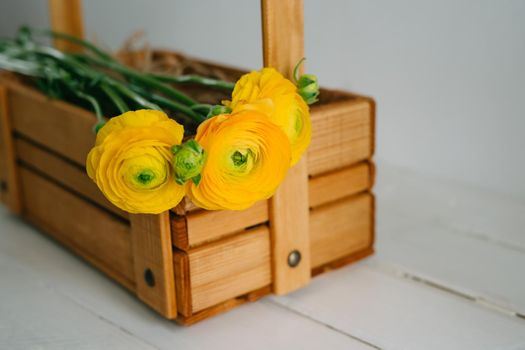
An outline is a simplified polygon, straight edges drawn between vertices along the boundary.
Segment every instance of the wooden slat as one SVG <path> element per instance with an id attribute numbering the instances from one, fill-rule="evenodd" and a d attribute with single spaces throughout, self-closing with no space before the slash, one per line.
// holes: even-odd
<path id="1" fill-rule="evenodd" d="M 175 237 L 173 239 L 175 246 L 184 250 L 212 241 L 219 239 L 227 235 L 233 234 L 254 225 L 266 222 L 268 219 L 268 206 L 267 201 L 259 201 L 250 208 L 242 211 L 207 211 L 203 210 L 191 213 L 185 218 L 177 217 L 172 221 L 172 233 Z M 181 220 L 185 220 L 184 224 L 179 223 Z"/>
<path id="2" fill-rule="evenodd" d="M 135 278 L 134 275 L 129 226 L 113 216 L 95 207 L 63 189 L 28 170 L 20 166 L 20 175 L 24 205 L 23 214 L 31 221 L 50 235 L 84 258 L 114 279 L 128 288 L 133 288 Z"/>
<path id="3" fill-rule="evenodd" d="M 312 123 L 312 141 L 308 151 L 308 171 L 310 175 L 314 175 L 353 164 L 357 162 L 371 158 L 374 150 L 374 105 L 372 99 L 358 98 L 312 107 L 311 117 Z"/>
<path id="4" fill-rule="evenodd" d="M 324 204 L 370 189 L 373 183 L 373 173 L 371 163 L 367 162 L 363 162 L 353 166 L 312 178 L 309 182 L 309 202 L 311 209 Z"/>
<path id="5" fill-rule="evenodd" d="M 84 37 L 82 13 L 82 5 L 81 0 L 49 0 L 49 14 L 51 26 L 53 30 L 59 32 L 75 36 L 80 38 Z M 67 41 L 61 40 L 54 40 L 55 47 L 64 51 L 75 52 L 82 51 L 82 48 Z"/>
<path id="6" fill-rule="evenodd" d="M 0 86 L 0 128 L 1 138 L 0 153 L 2 173 L 0 192 L 1 200 L 15 213 L 20 214 L 22 209 L 22 202 L 20 188 L 18 169 L 16 162 L 15 148 L 12 131 L 12 117 L 10 113 L 10 109 L 8 97 L 8 89 L 4 86 Z"/>
<path id="7" fill-rule="evenodd" d="M 192 306 L 191 285 L 188 254 L 181 251 L 175 250 L 173 254 L 174 262 L 174 266 L 175 284 L 176 292 L 177 310 L 179 314 L 185 317 L 188 317 L 192 315 Z"/>
<path id="8" fill-rule="evenodd" d="M 191 288 L 192 313 L 196 312 L 271 284 L 270 243 L 268 227 L 260 227 L 227 239 L 185 252 L 177 252 L 176 254 L 187 254 L 189 261 L 188 267 L 190 281 L 189 285 L 184 285 L 183 288 Z"/>
<path id="9" fill-rule="evenodd" d="M 213 317 L 219 314 L 223 313 L 248 302 L 254 302 L 267 295 L 271 292 L 271 286 L 267 286 L 229 300 L 225 301 L 213 306 L 200 311 L 188 316 L 181 315 L 175 320 L 179 323 L 186 326 L 189 326 L 208 318 Z"/>
<path id="10" fill-rule="evenodd" d="M 310 269 L 308 217 L 308 182 L 307 159 L 306 155 L 290 170 L 286 178 L 270 201 L 270 222 L 272 253 L 272 270 L 273 292 L 277 294 L 286 294 L 307 284 L 310 280 Z M 303 0 L 262 0 L 262 16 L 263 50 L 264 65 L 274 67 L 287 77 L 292 79 L 292 73 L 295 66 L 304 55 Z M 294 267 L 288 266 L 288 257 L 294 251 L 298 251 L 301 255 L 300 263 Z"/>
<path id="11" fill-rule="evenodd" d="M 52 100 L 33 89 L 3 78 L 2 83 L 9 87 L 9 101 L 12 121 L 14 130 L 40 144 L 44 145 L 53 151 L 75 162 L 81 166 L 85 166 L 85 161 L 88 153 L 95 141 L 95 135 L 92 129 L 96 121 L 95 116 L 90 112 L 58 100 Z"/>
<path id="12" fill-rule="evenodd" d="M 131 227 L 131 238 L 133 250 L 133 260 L 136 282 L 136 292 L 139 298 L 167 318 L 172 319 L 177 317 L 177 305 L 175 288 L 173 259 L 169 218 L 169 211 L 158 215 L 144 214 L 136 214 L 130 215 Z M 153 283 L 148 283 L 147 275 L 149 270 L 153 278 Z"/>
<path id="13" fill-rule="evenodd" d="M 129 219 L 129 215 L 125 212 L 116 207 L 107 200 L 92 180 L 88 177 L 84 168 L 72 163 L 37 146 L 25 140 L 19 138 L 15 138 L 15 146 L 17 150 L 17 156 L 23 163 L 53 179 L 74 192 L 78 193 L 117 215 L 125 219 Z"/>
<path id="14" fill-rule="evenodd" d="M 310 217 L 310 243 L 312 267 L 314 268 L 367 248 L 371 246 L 373 241 L 373 198 L 371 194 L 366 193 L 326 205 L 313 210 Z"/>

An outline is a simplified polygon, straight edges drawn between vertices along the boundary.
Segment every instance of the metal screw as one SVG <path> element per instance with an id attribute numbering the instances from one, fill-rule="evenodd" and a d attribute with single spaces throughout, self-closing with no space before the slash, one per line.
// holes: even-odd
<path id="1" fill-rule="evenodd" d="M 292 250 L 288 256 L 288 265 L 293 268 L 299 265 L 299 264 L 301 260 L 301 253 L 297 250 Z"/>
<path id="2" fill-rule="evenodd" d="M 144 279 L 146 283 L 149 287 L 154 287 L 155 285 L 155 278 L 153 273 L 148 267 L 144 272 Z"/>

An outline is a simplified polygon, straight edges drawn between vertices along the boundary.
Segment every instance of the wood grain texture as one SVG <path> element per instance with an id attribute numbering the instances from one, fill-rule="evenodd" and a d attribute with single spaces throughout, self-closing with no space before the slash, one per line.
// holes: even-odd
<path id="1" fill-rule="evenodd" d="M 371 188 L 373 184 L 373 166 L 368 162 L 363 162 L 340 170 L 327 173 L 314 177 L 309 180 L 309 205 L 312 208 L 367 190 Z"/>
<path id="2" fill-rule="evenodd" d="M 204 244 L 204 243 L 217 240 L 229 235 L 242 231 L 247 228 L 268 221 L 268 205 L 267 201 L 259 201 L 250 208 L 242 211 L 208 211 L 202 210 L 187 214 L 185 221 L 186 231 L 184 231 L 184 226 L 180 223 L 183 218 L 177 216 L 172 222 L 172 234 L 176 236 L 173 240 L 177 247 L 184 250 Z M 179 237 L 180 235 L 187 236 L 187 238 Z"/>
<path id="3" fill-rule="evenodd" d="M 371 194 L 365 193 L 346 199 L 331 203 L 327 205 L 319 207 L 313 210 L 310 217 L 310 235 L 311 259 L 313 268 L 317 267 L 367 248 L 371 246 L 373 242 L 373 198 Z"/>
<path id="4" fill-rule="evenodd" d="M 134 288 L 134 277 L 129 225 L 102 210 L 95 207 L 56 185 L 35 174 L 24 167 L 20 167 L 20 177 L 24 204 L 23 215 L 54 238 L 91 263 L 121 284 L 130 289 Z"/>
<path id="5" fill-rule="evenodd" d="M 133 251 L 133 261 L 136 283 L 136 293 L 140 299 L 164 316 L 169 319 L 174 319 L 177 315 L 177 305 L 175 288 L 173 259 L 169 218 L 169 212 L 167 211 L 157 215 L 147 214 L 134 214 L 130 215 L 131 228 L 131 236 Z M 153 283 L 148 284 L 146 276 L 148 270 L 153 274 Z"/>
<path id="6" fill-rule="evenodd" d="M 187 254 L 189 262 L 188 273 L 190 280 L 189 286 L 184 284 L 185 288 L 191 288 L 192 313 L 196 312 L 271 284 L 270 243 L 269 231 L 267 227 L 259 227 L 227 239 L 185 252 L 180 254 Z"/>
<path id="7" fill-rule="evenodd" d="M 17 156 L 20 161 L 27 166 L 51 178 L 67 188 L 71 191 L 75 192 L 128 221 L 130 215 L 116 207 L 107 200 L 92 180 L 88 177 L 84 168 L 79 166 L 28 141 L 20 138 L 15 138 L 15 146 L 17 150 Z"/>
<path id="8" fill-rule="evenodd" d="M 177 309 L 179 316 L 188 317 L 192 315 L 192 305 L 191 284 L 188 254 L 178 250 L 173 251 L 174 265 L 175 283 L 176 293 Z"/>
<path id="9" fill-rule="evenodd" d="M 302 287 L 310 281 L 310 269 L 308 215 L 308 182 L 307 159 L 306 155 L 290 170 L 287 176 L 275 194 L 270 200 L 270 223 L 271 239 L 273 292 L 277 294 L 285 294 Z M 262 11 L 263 53 L 264 65 L 273 67 L 280 71 L 286 77 L 291 78 L 295 66 L 304 55 L 303 0 L 297 0 L 283 1 L 279 0 L 261 0 Z M 294 267 L 288 266 L 288 257 L 293 250 L 298 250 L 302 257 L 300 263 Z"/>
<path id="10" fill-rule="evenodd" d="M 293 69 L 299 61 L 304 55 L 304 31 L 303 18 L 304 8 L 302 0 L 290 0 L 286 1 L 276 0 L 261 0 L 263 43 L 263 57 L 264 65 L 273 67 L 279 71 L 285 76 L 291 78 L 293 74 Z"/>
<path id="11" fill-rule="evenodd" d="M 220 303 L 216 305 L 195 313 L 189 316 L 180 315 L 176 320 L 180 325 L 189 326 L 201 321 L 220 314 L 223 313 L 248 302 L 254 302 L 267 295 L 271 292 L 271 286 L 266 286 L 229 300 Z"/>
<path id="12" fill-rule="evenodd" d="M 308 151 L 308 171 L 311 176 L 350 165 L 371 158 L 374 152 L 374 109 L 374 101 L 366 98 L 353 98 L 347 94 L 346 99 L 336 102 L 312 106 L 311 112 L 312 128 L 312 141 Z"/>
<path id="13" fill-rule="evenodd" d="M 14 131 L 19 133 L 76 163 L 81 166 L 85 166 L 85 161 L 88 153 L 95 143 L 95 136 L 92 129 L 96 121 L 94 114 L 82 109 L 58 100 L 51 100 L 42 94 L 31 88 L 12 81 L 8 79 L 2 79 L 2 84 L 6 85 L 9 90 L 9 101 Z"/>
<path id="14" fill-rule="evenodd" d="M 9 207 L 12 212 L 20 214 L 22 210 L 22 200 L 20 190 L 20 183 L 18 171 L 18 167 L 16 163 L 16 155 L 14 142 L 13 138 L 12 117 L 10 113 L 10 108 L 8 96 L 8 91 L 6 87 L 0 85 L 0 130 L 1 134 L 0 157 L 2 161 L 0 164 L 2 168 L 2 181 L 0 191 L 1 200 Z"/>
<path id="15" fill-rule="evenodd" d="M 49 16 L 52 30 L 74 36 L 79 38 L 83 38 L 84 34 L 82 12 L 82 0 L 48 0 L 49 10 Z M 54 46 L 62 51 L 75 52 L 82 51 L 83 48 L 70 42 L 62 40 L 56 39 L 54 41 Z"/>

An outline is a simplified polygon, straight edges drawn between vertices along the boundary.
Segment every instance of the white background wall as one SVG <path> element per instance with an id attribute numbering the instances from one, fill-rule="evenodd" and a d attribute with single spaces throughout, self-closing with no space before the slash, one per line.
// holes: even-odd
<path id="1" fill-rule="evenodd" d="M 365 0 L 305 0 L 307 70 L 316 73 L 324 86 L 355 90 L 375 97 L 378 104 L 377 159 L 388 162 L 525 198 L 525 1 L 517 0 L 460 0 L 423 1 L 419 0 L 373 1 Z M 114 49 L 134 31 L 145 28 L 153 45 L 178 49 L 193 55 L 229 63 L 247 68 L 258 68 L 261 64 L 261 49 L 259 5 L 258 0 L 192 0 L 84 0 L 85 23 L 88 36 Z M 27 23 L 42 27 L 48 26 L 46 0 L 0 0 L 0 36 L 11 35 L 20 24 Z"/>

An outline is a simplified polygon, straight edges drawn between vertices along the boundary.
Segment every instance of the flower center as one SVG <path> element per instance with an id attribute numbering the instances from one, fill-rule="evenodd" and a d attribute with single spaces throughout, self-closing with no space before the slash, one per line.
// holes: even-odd
<path id="1" fill-rule="evenodd" d="M 238 149 L 232 152 L 230 156 L 231 161 L 230 166 L 234 173 L 239 173 L 243 174 L 250 173 L 256 161 L 256 157 L 253 151 L 249 149 Z"/>
<path id="2" fill-rule="evenodd" d="M 246 163 L 248 157 L 247 152 L 244 154 L 237 150 L 232 154 L 231 158 L 235 166 L 238 167 Z"/>
<path id="3" fill-rule="evenodd" d="M 151 181 L 155 179 L 155 175 L 152 171 L 148 169 L 144 169 L 141 173 L 138 174 L 136 178 L 138 182 L 139 182 L 144 185 L 148 185 Z"/>

